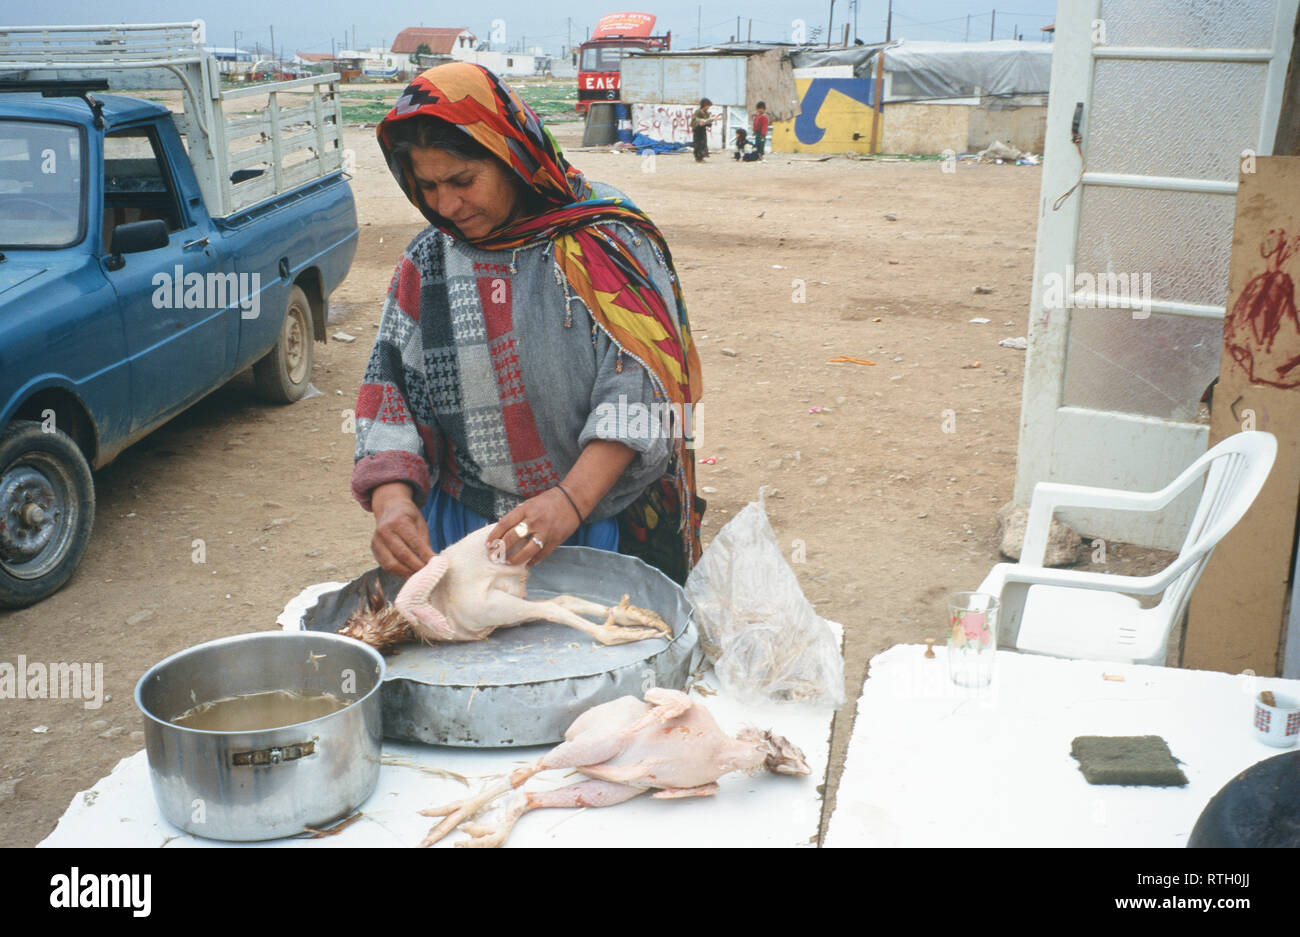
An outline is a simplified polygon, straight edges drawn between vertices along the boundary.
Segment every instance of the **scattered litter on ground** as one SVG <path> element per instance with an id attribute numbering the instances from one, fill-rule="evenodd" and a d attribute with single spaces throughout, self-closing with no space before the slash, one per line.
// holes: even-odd
<path id="1" fill-rule="evenodd" d="M 981 367 L 981 362 L 976 361 L 971 363 L 967 364 L 961 366 L 962 369 L 977 369 Z"/>
<path id="2" fill-rule="evenodd" d="M 970 324 L 988 324 L 991 320 L 987 318 L 983 317 L 975 317 L 968 320 Z"/>
<path id="3" fill-rule="evenodd" d="M 972 289 L 972 293 L 978 295 L 988 295 L 994 292 L 993 288 L 976 285 Z"/>
<path id="4" fill-rule="evenodd" d="M 1032 154 L 1025 153 L 1000 141 L 996 141 L 984 150 L 979 152 L 978 159 L 982 162 L 1012 162 L 1030 157 Z"/>
<path id="5" fill-rule="evenodd" d="M 843 355 L 838 355 L 826 360 L 829 363 L 851 363 L 863 365 L 874 366 L 875 362 L 868 359 Z"/>
<path id="6" fill-rule="evenodd" d="M 1017 337 L 1015 338 L 1007 338 L 1003 339 L 998 342 L 1000 346 L 1017 350 L 1027 350 L 1027 337 Z"/>

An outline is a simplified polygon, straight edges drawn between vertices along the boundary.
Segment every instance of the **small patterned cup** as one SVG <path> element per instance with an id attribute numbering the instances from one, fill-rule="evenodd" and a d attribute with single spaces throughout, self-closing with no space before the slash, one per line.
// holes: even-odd
<path id="1" fill-rule="evenodd" d="M 950 679 L 957 685 L 965 687 L 984 687 L 992 682 L 996 647 L 998 600 L 994 595 L 974 592 L 960 592 L 948 596 L 947 662 Z"/>
<path id="2" fill-rule="evenodd" d="M 1253 733 L 1258 740 L 1269 746 L 1280 748 L 1286 748 L 1295 744 L 1300 735 L 1300 701 L 1278 693 L 1271 693 L 1272 704 L 1265 701 L 1262 694 L 1256 697 L 1252 727 Z"/>

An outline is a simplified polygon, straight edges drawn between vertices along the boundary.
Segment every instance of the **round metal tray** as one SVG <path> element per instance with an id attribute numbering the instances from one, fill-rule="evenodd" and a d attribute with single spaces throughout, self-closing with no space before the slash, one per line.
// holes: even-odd
<path id="1" fill-rule="evenodd" d="M 539 600 L 566 593 L 613 606 L 627 593 L 631 604 L 657 612 L 673 629 L 673 640 L 655 639 L 604 647 L 576 629 L 541 620 L 498 630 L 484 641 L 433 645 L 405 644 L 387 659 L 387 675 L 382 689 L 384 733 L 387 738 L 444 745 L 485 748 L 530 746 L 557 743 L 576 717 L 593 706 L 627 695 L 641 696 L 652 685 L 682 690 L 699 658 L 693 608 L 682 589 L 663 574 L 634 557 L 583 547 L 561 547 L 529 573 L 528 598 Z M 336 631 L 361 604 L 365 581 L 379 575 L 386 597 L 394 598 L 403 581 L 376 569 L 332 592 L 324 593 L 302 618 L 305 630 Z"/>

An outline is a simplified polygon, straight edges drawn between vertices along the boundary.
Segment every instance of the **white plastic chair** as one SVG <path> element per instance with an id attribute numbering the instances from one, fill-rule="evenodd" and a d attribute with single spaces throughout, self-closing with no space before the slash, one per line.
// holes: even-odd
<path id="1" fill-rule="evenodd" d="M 1161 491 L 1146 493 L 1040 482 L 1033 491 L 1020 563 L 995 565 L 978 590 L 1000 596 L 999 646 L 1063 657 L 1164 664 L 1169 634 L 1186 609 L 1192 591 L 1216 545 L 1243 516 L 1262 488 L 1276 456 L 1277 441 L 1269 432 L 1239 432 L 1216 445 Z M 1205 482 L 1200 501 L 1177 559 L 1160 573 L 1142 577 L 1042 567 L 1053 511 L 1065 507 L 1151 511 L 1160 510 L 1204 476 Z M 1133 596 L 1164 593 L 1159 604 L 1144 610 Z"/>

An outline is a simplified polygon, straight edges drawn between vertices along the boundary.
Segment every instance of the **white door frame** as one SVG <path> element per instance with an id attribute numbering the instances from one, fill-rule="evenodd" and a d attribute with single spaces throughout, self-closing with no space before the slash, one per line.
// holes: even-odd
<path id="1" fill-rule="evenodd" d="M 1059 5 L 1047 119 L 1045 152 L 1020 425 L 1015 501 L 1026 505 L 1037 482 L 1054 481 L 1153 491 L 1165 485 L 1208 448 L 1208 425 L 1063 405 L 1071 309 L 1044 307 L 1044 277 L 1049 272 L 1063 273 L 1075 263 L 1083 190 L 1090 185 L 1236 195 L 1237 180 L 1213 180 L 1084 171 L 1080 185 L 1055 212 L 1052 203 L 1080 179 L 1080 157 L 1070 137 L 1077 102 L 1083 102 L 1082 147 L 1087 156 L 1094 68 L 1099 59 L 1254 62 L 1267 65 L 1257 155 L 1271 155 L 1300 0 L 1277 0 L 1271 49 L 1198 49 L 1178 47 L 1120 47 L 1094 43 L 1094 24 L 1100 20 L 1102 0 L 1067 0 Z M 1160 515 L 1123 517 L 1080 511 L 1065 516 L 1080 532 L 1171 550 L 1179 549 L 1196 501 L 1194 491 Z M 1225 307 L 1155 300 L 1149 304 L 1149 312 L 1223 320 Z M 1076 306 L 1086 305 L 1090 297 L 1076 293 Z"/>

